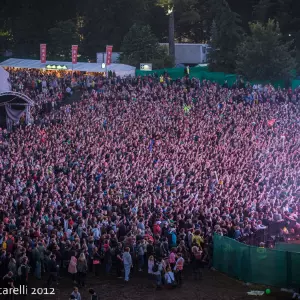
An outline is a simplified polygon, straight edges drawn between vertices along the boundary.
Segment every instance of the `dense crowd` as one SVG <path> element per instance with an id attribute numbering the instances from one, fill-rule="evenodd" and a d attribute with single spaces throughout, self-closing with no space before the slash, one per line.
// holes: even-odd
<path id="1" fill-rule="evenodd" d="M 49 286 L 59 277 L 63 268 L 67 268 L 77 286 L 84 286 L 89 270 L 97 276 L 102 272 L 122 277 L 128 282 L 132 266 L 137 266 L 135 271 L 147 271 L 159 288 L 163 283 L 171 287 L 182 284 L 182 270 L 190 262 L 196 279 L 200 277 L 203 265 L 211 266 L 212 236 L 216 233 L 243 241 L 274 223 L 282 224 L 276 234 L 282 238 L 299 235 L 300 220 L 299 135 L 300 131 L 299 116 L 300 90 L 276 89 L 271 85 L 250 87 L 239 82 L 233 88 L 186 77 L 173 81 L 165 74 L 163 79 L 154 76 L 122 79 L 116 77 L 108 79 L 92 76 L 78 76 L 75 85 L 80 87 L 81 101 L 55 109 L 42 116 L 42 122 L 19 128 L 9 135 L 3 134 L 1 138 L 7 142 L 7 148 L 0 150 L 0 243 L 2 247 L 0 275 L 11 284 L 18 278 L 19 283 L 27 282 L 29 269 L 38 279 L 47 271 Z M 71 75 L 56 76 L 30 71 L 11 71 L 11 81 L 21 90 L 34 99 L 57 101 L 67 88 L 73 88 Z M 74 299 L 80 299 L 77 289 L 73 291 Z"/>

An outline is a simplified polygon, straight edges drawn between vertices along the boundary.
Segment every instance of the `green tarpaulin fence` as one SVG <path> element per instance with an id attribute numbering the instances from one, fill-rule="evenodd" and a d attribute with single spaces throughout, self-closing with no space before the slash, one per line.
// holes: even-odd
<path id="1" fill-rule="evenodd" d="M 280 287 L 281 288 L 299 288 L 300 268 L 300 253 L 267 249 L 246 245 L 229 238 L 216 235 L 215 234 L 214 238 L 213 265 L 215 269 L 228 275 L 236 278 L 245 282 L 261 284 Z"/>
<path id="2" fill-rule="evenodd" d="M 209 72 L 208 73 L 207 68 L 195 67 L 194 68 L 190 68 L 190 76 L 201 80 L 205 79 L 222 84 L 224 83 L 225 79 L 225 73 L 219 72 Z M 168 68 L 166 69 L 162 69 L 150 71 L 146 71 L 136 70 L 136 76 L 144 76 L 156 74 L 159 76 L 165 72 L 167 72 L 172 79 L 175 80 L 184 76 L 185 76 L 184 72 L 184 68 Z"/>
<path id="3" fill-rule="evenodd" d="M 276 250 L 285 251 L 300 253 L 300 244 L 296 244 L 280 243 L 276 243 L 275 248 Z M 300 279 L 299 280 L 300 282 Z"/>
<path id="4" fill-rule="evenodd" d="M 300 80 L 293 80 L 292 83 L 292 88 L 293 90 L 299 87 L 300 87 Z"/>
<path id="5" fill-rule="evenodd" d="M 226 80 L 229 86 L 232 86 L 236 81 L 239 75 L 233 74 L 226 74 L 222 72 L 209 72 L 207 67 L 190 67 L 190 76 L 202 80 L 206 79 L 220 84 L 223 84 Z M 165 68 L 167 69 L 162 69 L 150 71 L 146 71 L 136 70 L 136 76 L 144 76 L 156 74 L 159 76 L 165 72 L 167 72 L 172 79 L 175 80 L 184 76 L 184 68 Z M 284 80 L 280 80 L 271 82 L 275 88 L 281 87 L 279 88 L 285 88 L 285 84 Z M 264 85 L 270 83 L 270 81 L 251 81 L 250 84 L 262 84 Z M 300 80 L 294 80 L 292 83 L 292 88 L 294 89 L 300 86 Z"/>

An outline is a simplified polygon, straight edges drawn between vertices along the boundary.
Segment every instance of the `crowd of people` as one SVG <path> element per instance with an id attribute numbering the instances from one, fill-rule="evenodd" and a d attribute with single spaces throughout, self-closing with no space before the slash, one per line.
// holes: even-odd
<path id="1" fill-rule="evenodd" d="M 57 76 L 36 71 L 11 71 L 12 87 L 27 94 L 34 100 L 59 102 L 66 88 L 78 87 L 81 100 L 35 117 L 41 120 L 29 126 L 17 127 L 13 133 L 0 135 L 8 146 L 0 152 L 0 241 L 1 248 L 0 273 L 10 285 L 17 281 L 22 284 L 27 282 L 29 271 L 39 278 L 46 272 L 49 286 L 55 284 L 66 268 L 77 286 L 86 286 L 86 277 L 92 272 L 97 276 L 103 273 L 122 278 L 128 283 L 134 266 L 134 272 L 147 272 L 159 289 L 164 284 L 172 288 L 182 284 L 182 273 L 186 265 L 191 264 L 195 279 L 201 277 L 201 269 L 206 265 L 211 267 L 213 233 L 223 235 L 243 241 L 274 223 L 282 225 L 276 234 L 282 238 L 289 236 L 299 237 L 300 219 L 299 135 L 300 131 L 299 114 L 300 90 L 276 89 L 271 85 L 250 87 L 239 82 L 233 88 L 186 77 L 173 81 L 165 74 L 162 79 L 154 76 L 121 79 L 117 77 L 107 79 L 100 76 L 78 76 L 74 85 L 70 74 Z M 78 290 L 72 293 L 72 299 L 79 299 Z"/>

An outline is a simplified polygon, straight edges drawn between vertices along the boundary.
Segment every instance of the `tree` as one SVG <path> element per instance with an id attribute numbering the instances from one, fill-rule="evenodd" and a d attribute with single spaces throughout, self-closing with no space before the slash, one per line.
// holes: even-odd
<path id="1" fill-rule="evenodd" d="M 265 23 L 270 19 L 274 19 L 275 21 L 279 23 L 280 28 L 284 38 L 285 38 L 291 34 L 300 30 L 300 5 L 298 0 L 260 0 L 258 4 L 254 6 L 254 16 L 256 20 Z"/>
<path id="2" fill-rule="evenodd" d="M 252 22 L 254 14 L 253 9 L 259 2 L 261 0 L 242 0 L 244 1 L 236 0 L 227 0 L 228 3 L 230 7 L 234 12 L 238 13 L 241 19 L 241 24 L 243 28 L 244 31 L 248 33 L 250 32 L 249 26 L 249 22 Z"/>
<path id="3" fill-rule="evenodd" d="M 58 21 L 62 21 L 70 19 L 76 19 L 76 4 L 77 0 L 61 0 L 43 1 L 33 0 L 29 1 L 15 0 L 2 0 L 0 7 L 0 31 L 9 33 L 9 43 L 8 47 L 12 47 L 14 55 L 18 57 L 35 58 L 39 58 L 39 43 L 47 43 L 49 40 L 49 29 L 55 26 Z"/>
<path id="4" fill-rule="evenodd" d="M 168 17 L 169 21 L 168 31 L 169 55 L 175 60 L 175 29 L 179 30 L 185 27 L 185 30 L 186 38 L 190 38 L 192 34 L 192 29 L 197 27 L 195 25 L 202 26 L 199 24 L 201 20 L 200 15 L 198 8 L 202 6 L 205 0 L 157 0 L 157 4 L 164 9 L 165 13 Z M 175 11 L 177 16 L 176 19 L 178 26 L 175 25 Z M 183 36 L 179 35 L 181 41 Z"/>
<path id="5" fill-rule="evenodd" d="M 214 0 L 212 4 L 211 8 L 214 13 L 215 17 L 212 24 L 211 29 L 211 38 L 209 44 L 211 48 L 208 56 L 209 64 L 209 68 L 213 71 L 217 71 L 226 72 L 230 73 L 234 71 L 236 67 L 236 62 L 235 62 L 237 50 L 237 45 L 241 42 L 242 38 L 243 31 L 240 25 L 240 20 L 239 15 L 231 10 L 228 4 L 225 0 Z"/>
<path id="6" fill-rule="evenodd" d="M 299 76 L 300 73 L 300 31 L 295 35 L 295 39 L 296 53 L 296 69 Z"/>
<path id="7" fill-rule="evenodd" d="M 6 31 L 1 31 L 0 29 L 0 53 L 5 52 L 7 50 L 11 50 L 12 42 L 12 38 L 11 33 Z"/>
<path id="8" fill-rule="evenodd" d="M 83 19 L 83 28 L 81 33 L 83 37 L 82 42 L 84 54 L 94 60 L 97 52 L 105 51 L 106 45 L 113 45 L 113 51 L 119 51 L 124 37 L 132 25 L 136 23 L 139 24 L 145 24 L 148 17 L 148 2 L 151 0 L 100 0 L 96 1 L 92 0 L 86 0 L 79 5 L 79 13 Z"/>
<path id="9" fill-rule="evenodd" d="M 175 3 L 175 24 L 176 40 L 179 42 L 202 42 L 206 40 L 205 34 L 206 30 L 205 25 L 208 16 L 207 11 L 207 0 L 177 0 Z"/>
<path id="10" fill-rule="evenodd" d="M 71 57 L 71 46 L 73 45 L 77 45 L 79 42 L 79 34 L 78 34 L 76 25 L 72 20 L 68 20 L 66 21 L 62 21 L 58 22 L 56 27 L 50 29 L 49 31 L 50 41 L 50 46 L 49 44 L 50 51 L 49 51 L 53 56 L 62 57 L 64 58 L 62 59 L 67 59 Z"/>
<path id="11" fill-rule="evenodd" d="M 158 5 L 162 7 L 164 10 L 169 19 L 168 37 L 169 47 L 169 54 L 175 61 L 175 30 L 174 11 L 174 0 L 158 0 Z"/>
<path id="12" fill-rule="evenodd" d="M 146 62 L 154 62 L 154 67 L 156 67 L 155 64 L 169 64 L 170 60 L 168 62 L 168 56 L 159 44 L 157 38 L 153 34 L 149 25 L 142 25 L 134 24 L 124 38 L 121 48 L 122 53 L 119 60 L 123 63 L 129 64 L 138 67 L 139 63 Z"/>
<path id="13" fill-rule="evenodd" d="M 275 80 L 290 77 L 290 72 L 295 66 L 295 60 L 292 55 L 291 46 L 291 42 L 282 42 L 282 35 L 278 23 L 270 19 L 265 26 L 259 22 L 249 24 L 251 33 L 239 47 L 238 51 L 237 66 L 237 71 L 245 76 L 250 80 Z"/>
<path id="14" fill-rule="evenodd" d="M 268 21 L 268 19 L 273 19 L 278 22 L 282 33 L 282 37 L 284 41 L 293 41 L 293 45 L 296 49 L 297 68 L 300 73 L 300 44 L 299 40 L 300 32 L 300 0 L 260 0 L 258 4 L 254 8 L 254 15 L 257 20 L 264 23 Z"/>

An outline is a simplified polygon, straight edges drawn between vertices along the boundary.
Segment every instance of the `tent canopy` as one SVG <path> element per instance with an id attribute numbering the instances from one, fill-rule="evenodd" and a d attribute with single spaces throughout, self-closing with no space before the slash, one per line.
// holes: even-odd
<path id="1" fill-rule="evenodd" d="M 8 82 L 9 77 L 9 73 L 0 66 L 0 93 L 2 92 L 6 92 L 11 90 L 11 87 L 9 81 Z"/>
<path id="2" fill-rule="evenodd" d="M 42 64 L 39 60 L 23 59 L 10 58 L 10 59 L 3 61 L 0 66 L 5 67 L 23 68 L 36 69 L 43 69 L 49 66 L 61 66 L 66 67 L 65 70 L 71 70 L 85 72 L 104 72 L 107 70 L 104 68 L 102 68 L 102 64 L 94 63 L 89 63 L 79 62 L 72 66 L 72 62 L 52 61 L 47 61 L 46 64 Z M 135 67 L 123 64 L 110 64 L 107 69 L 109 71 L 114 71 L 117 76 L 135 76 Z"/>

